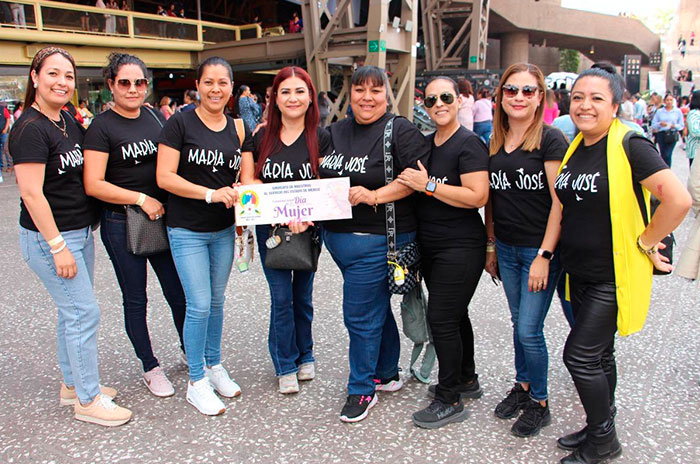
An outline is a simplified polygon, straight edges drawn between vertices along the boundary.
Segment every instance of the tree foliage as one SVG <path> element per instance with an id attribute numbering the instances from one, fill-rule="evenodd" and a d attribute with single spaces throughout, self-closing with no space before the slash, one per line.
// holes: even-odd
<path id="1" fill-rule="evenodd" d="M 567 49 L 560 49 L 560 70 L 566 72 L 577 73 L 580 63 L 580 54 L 577 50 Z"/>

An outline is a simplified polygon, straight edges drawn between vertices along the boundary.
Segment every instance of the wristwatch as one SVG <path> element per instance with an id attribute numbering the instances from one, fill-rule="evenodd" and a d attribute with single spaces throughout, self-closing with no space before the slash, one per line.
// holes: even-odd
<path id="1" fill-rule="evenodd" d="M 433 181 L 429 180 L 426 185 L 425 190 L 425 194 L 429 196 L 433 196 L 437 186 L 437 183 Z"/>
<path id="2" fill-rule="evenodd" d="M 553 258 L 554 257 L 553 252 L 540 248 L 537 253 L 540 256 L 551 261 Z"/>

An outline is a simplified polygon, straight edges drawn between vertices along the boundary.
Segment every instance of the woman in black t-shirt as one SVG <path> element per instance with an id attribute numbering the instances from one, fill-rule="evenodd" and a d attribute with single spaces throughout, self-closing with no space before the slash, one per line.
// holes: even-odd
<path id="1" fill-rule="evenodd" d="M 393 121 L 391 144 L 393 171 L 397 175 L 408 167 L 417 168 L 417 160 L 427 164 L 429 146 L 418 129 L 405 118 L 398 118 L 387 112 L 389 86 L 384 72 L 375 66 L 365 66 L 357 69 L 352 76 L 350 102 L 354 116 L 331 124 L 330 131 L 334 152 L 324 157 L 320 169 L 322 177 L 349 177 L 351 185 L 349 199 L 352 206 L 352 219 L 323 222 L 323 241 L 342 273 L 344 281 L 343 300 L 344 321 L 349 333 L 350 374 L 348 384 L 348 397 L 339 417 L 344 422 L 356 422 L 365 418 L 369 409 L 378 401 L 374 390 L 397 391 L 402 385 L 398 370 L 400 344 L 398 331 L 390 306 L 390 296 L 387 275 L 387 257 L 388 247 L 385 210 L 385 203 L 394 202 L 396 222 L 396 250 L 413 240 L 417 226 L 412 198 L 406 198 L 414 191 L 395 180 L 386 185 L 383 150 L 385 129 L 389 121 Z"/>
<path id="2" fill-rule="evenodd" d="M 483 394 L 475 371 L 473 330 L 468 313 L 468 306 L 483 272 L 485 257 L 486 233 L 478 209 L 486 204 L 489 192 L 488 171 L 489 156 L 487 148 L 478 135 L 460 125 L 458 114 L 462 99 L 457 83 L 447 77 L 438 77 L 429 82 L 425 89 L 425 105 L 430 116 L 437 125 L 437 131 L 428 137 L 431 144 L 430 162 L 426 167 L 419 161 L 419 169 L 407 168 L 398 178 L 399 182 L 421 193 L 417 199 L 418 236 L 421 252 L 421 269 L 429 292 L 428 318 L 439 363 L 439 384 L 428 389 L 436 398 L 429 406 L 413 415 L 415 425 L 427 428 L 437 428 L 452 422 L 458 422 L 466 419 L 467 413 L 460 398 L 478 398 Z"/>
<path id="3" fill-rule="evenodd" d="M 166 220 L 172 255 L 186 296 L 187 304 L 184 332 L 184 341 L 189 369 L 187 400 L 203 414 L 216 415 L 226 411 L 223 403 L 213 392 L 213 388 L 225 398 L 240 395 L 241 389 L 230 377 L 221 364 L 221 339 L 222 335 L 224 295 L 234 258 L 234 213 L 232 208 L 239 195 L 233 187 L 241 160 L 241 152 L 251 152 L 253 148 L 251 135 L 247 131 L 241 147 L 235 121 L 224 113 L 224 109 L 232 94 L 232 69 L 226 61 L 218 57 L 212 57 L 202 62 L 198 70 L 197 89 L 201 98 L 201 105 L 193 111 L 177 113 L 170 118 L 161 132 L 156 173 L 158 186 L 169 192 Z"/>
<path id="4" fill-rule="evenodd" d="M 657 251 L 660 241 L 681 223 L 691 205 L 690 195 L 666 165 L 650 141 L 630 132 L 616 117 L 624 90 L 624 83 L 612 65 L 600 63 L 580 74 L 572 87 L 570 114 L 580 132 L 568 150 L 555 183 L 556 192 L 563 206 L 561 229 L 561 257 L 564 268 L 569 276 L 570 292 L 575 322 L 564 347 L 564 361 L 573 379 L 586 414 L 586 428 L 558 439 L 558 447 L 574 452 L 560 461 L 565 464 L 598 463 L 622 452 L 615 428 L 615 389 L 617 380 L 614 347 L 615 331 L 625 336 L 641 329 L 650 302 L 653 268 L 669 272 L 673 267 Z M 649 207 L 649 191 L 662 202 L 649 222 L 646 218 Z"/>
<path id="5" fill-rule="evenodd" d="M 164 221 L 166 192 L 157 186 L 155 177 L 158 137 L 163 124 L 153 111 L 143 105 L 148 86 L 146 65 L 138 57 L 115 52 L 111 54 L 104 73 L 116 104 L 112 109 L 98 115 L 89 127 L 84 140 L 85 166 L 84 178 L 86 192 L 104 203 L 101 221 L 101 238 L 112 262 L 122 293 L 126 332 L 143 367 L 145 384 L 154 395 L 161 397 L 173 396 L 174 388 L 165 375 L 153 353 L 147 323 L 147 262 L 153 267 L 172 312 L 173 320 L 180 339 L 181 348 L 184 352 L 182 337 L 185 314 L 185 297 L 171 254 L 167 251 L 146 257 L 134 255 L 127 250 L 127 239 L 125 205 L 138 205 L 152 221 Z"/>
<path id="6" fill-rule="evenodd" d="M 76 73 L 74 60 L 65 50 L 55 47 L 47 47 L 38 51 L 31 64 L 25 100 L 25 110 L 10 134 L 10 152 L 14 162 L 21 196 L 20 242 L 23 258 L 43 282 L 58 308 L 58 359 L 64 382 L 60 387 L 60 404 L 74 406 L 76 419 L 108 426 L 116 426 L 130 421 L 132 412 L 111 402 L 117 392 L 113 389 L 99 386 L 97 335 L 100 318 L 100 310 L 93 291 L 94 245 L 91 226 L 96 220 L 94 204 L 83 189 L 83 128 L 62 108 L 71 98 L 75 89 Z"/>
<path id="7" fill-rule="evenodd" d="M 314 100 L 315 90 L 310 77 L 303 69 L 296 67 L 285 67 L 275 77 L 270 94 L 266 128 L 257 132 L 254 138 L 255 148 L 253 155 L 247 154 L 243 157 L 241 179 L 244 184 L 298 181 L 312 179 L 318 176 L 319 159 L 329 152 L 330 138 L 326 132 L 318 128 L 319 120 L 318 104 Z M 271 312 L 268 345 L 279 384 L 279 391 L 284 394 L 299 392 L 298 380 L 312 380 L 315 375 L 312 330 L 313 309 L 312 296 L 314 272 L 271 269 L 265 266 L 266 244 L 272 229 L 270 225 L 256 225 L 256 233 L 263 270 L 269 285 L 271 298 Z M 293 232 L 301 232 L 313 224 L 293 222 L 288 225 Z"/>
<path id="8" fill-rule="evenodd" d="M 486 269 L 493 277 L 501 277 L 511 313 L 515 361 L 516 383 L 505 399 L 496 406 L 495 415 L 503 419 L 517 417 L 523 408 L 523 413 L 513 425 L 511 431 L 515 436 L 525 437 L 535 435 L 551 421 L 548 405 L 548 354 L 543 328 L 545 319 L 561 272 L 556 246 L 559 239 L 561 209 L 553 189 L 554 179 L 567 145 L 564 135 L 558 130 L 543 124 L 543 98 L 545 87 L 544 78 L 538 67 L 528 64 L 516 64 L 506 69 L 496 93 L 497 102 L 493 133 L 490 144 L 490 174 L 491 194 L 486 210 L 486 223 L 489 239 L 487 246 Z"/>

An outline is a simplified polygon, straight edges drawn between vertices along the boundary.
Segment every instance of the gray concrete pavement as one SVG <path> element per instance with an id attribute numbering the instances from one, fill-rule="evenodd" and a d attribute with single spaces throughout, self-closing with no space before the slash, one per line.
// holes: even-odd
<path id="1" fill-rule="evenodd" d="M 508 433 L 512 422 L 494 418 L 493 409 L 510 387 L 514 374 L 510 323 L 504 292 L 484 276 L 470 308 L 476 337 L 477 368 L 486 395 L 466 404 L 471 414 L 467 421 L 430 432 L 412 426 L 410 415 L 427 404 L 426 386 L 412 379 L 398 393 L 380 394 L 379 402 L 365 421 L 354 425 L 342 424 L 337 418 L 345 399 L 348 337 L 341 320 L 341 276 L 325 250 L 322 257 L 314 291 L 315 313 L 314 327 L 317 379 L 303 384 L 299 395 L 280 396 L 267 350 L 268 292 L 258 261 L 244 276 L 234 272 L 228 285 L 223 346 L 224 364 L 243 388 L 243 396 L 227 402 L 226 414 L 212 418 L 201 415 L 185 401 L 186 369 L 179 358 L 176 334 L 165 302 L 151 273 L 149 319 L 155 352 L 177 391 L 174 397 L 160 400 L 149 394 L 142 381 L 140 365 L 124 332 L 119 287 L 98 235 L 95 290 L 103 312 L 99 341 L 102 382 L 119 390 L 118 403 L 134 410 L 134 419 L 126 426 L 110 429 L 74 421 L 71 408 L 58 406 L 59 373 L 55 350 L 55 307 L 40 282 L 22 260 L 18 245 L 18 190 L 12 176 L 0 185 L 0 233 L 6 239 L 0 242 L 0 318 L 0 379 L 5 399 L 0 404 L 0 463 L 149 463 L 278 463 L 295 462 L 352 463 L 375 462 L 404 463 L 450 462 L 471 463 L 555 463 L 567 453 L 556 448 L 556 437 L 581 427 L 585 418 L 575 390 L 561 359 L 568 328 L 556 297 L 545 324 L 550 356 L 549 384 L 553 422 L 536 437 L 522 440 Z M 644 331 L 628 338 L 618 337 L 618 428 L 624 451 L 619 463 L 700 463 L 700 393 L 698 287 L 675 276 L 656 278 L 649 317 Z M 688 175 L 684 153 L 677 149 L 674 168 L 683 179 Z M 677 232 L 677 258 L 690 225 L 689 218 Z M 401 364 L 406 369 L 410 352 L 410 343 L 404 339 Z M 398 316 L 398 299 L 393 301 Z"/>

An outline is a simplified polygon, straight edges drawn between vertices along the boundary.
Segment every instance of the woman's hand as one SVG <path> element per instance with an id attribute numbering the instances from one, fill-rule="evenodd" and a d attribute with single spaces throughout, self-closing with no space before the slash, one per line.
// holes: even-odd
<path id="1" fill-rule="evenodd" d="M 71 279 L 75 277 L 77 273 L 77 266 L 74 258 L 67 245 L 63 250 L 53 255 L 57 275 L 61 278 Z M 65 242 L 60 245 L 63 246 Z"/>
<path id="2" fill-rule="evenodd" d="M 550 260 L 537 255 L 531 264 L 530 269 L 528 283 L 528 290 L 532 292 L 538 292 L 546 289 L 547 288 Z"/>
<path id="3" fill-rule="evenodd" d="M 355 186 L 350 188 L 349 193 L 349 201 L 352 206 L 356 206 L 362 203 L 372 206 L 376 204 L 375 202 L 377 198 L 376 191 L 371 191 L 364 187 L 360 186 Z"/>
<path id="4" fill-rule="evenodd" d="M 147 195 L 146 198 L 141 208 L 149 217 L 151 221 L 158 219 L 164 215 L 165 211 L 163 205 L 157 200 Z"/>
<path id="5" fill-rule="evenodd" d="M 310 227 L 315 225 L 312 221 L 305 221 L 293 220 L 288 223 L 289 230 L 294 234 L 299 234 L 304 232 Z"/>
<path id="6" fill-rule="evenodd" d="M 212 195 L 212 203 L 223 203 L 227 208 L 231 208 L 238 200 L 238 191 L 231 187 L 222 187 L 214 191 Z"/>
<path id="7" fill-rule="evenodd" d="M 417 163 L 419 169 L 407 168 L 397 177 L 398 182 L 419 192 L 424 192 L 427 184 L 429 180 L 428 173 L 420 160 Z"/>
<path id="8" fill-rule="evenodd" d="M 499 279 L 498 272 L 498 266 L 497 255 L 496 251 L 486 251 L 485 271 L 495 279 Z"/>
<path id="9" fill-rule="evenodd" d="M 674 267 L 670 263 L 668 258 L 664 256 L 657 252 L 650 255 L 647 255 L 656 269 L 662 272 L 667 273 L 673 271 Z M 662 242 L 659 242 L 657 246 L 659 250 L 660 249 L 665 249 L 666 245 Z"/>

